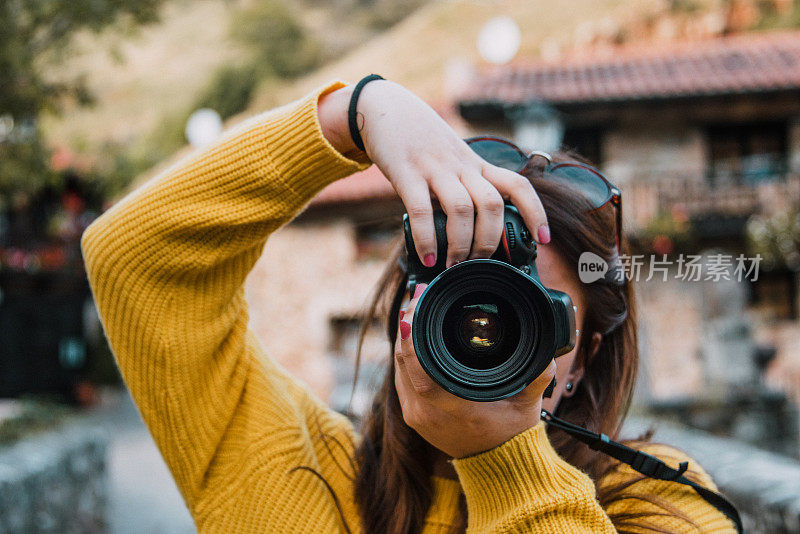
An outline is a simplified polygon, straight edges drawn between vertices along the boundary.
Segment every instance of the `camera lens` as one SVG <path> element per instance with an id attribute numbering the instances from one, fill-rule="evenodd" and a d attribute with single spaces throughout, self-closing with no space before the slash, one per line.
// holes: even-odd
<path id="1" fill-rule="evenodd" d="M 539 283 L 509 264 L 494 260 L 469 260 L 444 271 L 430 283 L 419 301 L 412 326 L 412 334 L 418 359 L 425 370 L 436 382 L 452 393 L 470 400 L 490 401 L 505 398 L 520 391 L 544 371 L 553 356 L 554 332 L 550 299 Z"/>

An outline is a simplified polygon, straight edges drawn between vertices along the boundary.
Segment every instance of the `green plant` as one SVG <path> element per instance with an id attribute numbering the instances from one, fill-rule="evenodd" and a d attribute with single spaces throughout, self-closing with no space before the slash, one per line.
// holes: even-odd
<path id="1" fill-rule="evenodd" d="M 781 10 L 774 0 L 760 0 L 757 4 L 759 17 L 752 29 L 757 30 L 791 29 L 800 28 L 800 0 L 795 0 L 790 8 Z"/>
<path id="2" fill-rule="evenodd" d="M 208 86 L 198 99 L 195 108 L 202 108 L 207 107 L 215 110 L 224 119 L 234 115 L 246 109 L 259 79 L 258 69 L 253 63 L 241 66 L 225 66 L 217 71 Z"/>
<path id="3" fill-rule="evenodd" d="M 253 67 L 263 76 L 273 75 L 282 78 L 293 78 L 312 70 L 323 62 L 323 51 L 321 46 L 305 29 L 292 12 L 284 3 L 278 0 L 266 0 L 255 4 L 251 7 L 241 11 L 233 18 L 232 33 L 235 38 L 250 46 L 254 52 Z"/>
<path id="4" fill-rule="evenodd" d="M 690 220 L 681 211 L 662 212 L 651 220 L 644 228 L 638 237 L 637 241 L 643 249 L 660 254 L 671 253 L 677 250 L 684 250 L 690 245 L 692 237 Z"/>
<path id="5" fill-rule="evenodd" d="M 691 14 L 699 12 L 703 7 L 701 3 L 697 0 L 670 0 L 669 5 L 669 11 L 676 13 L 684 13 Z"/>
<path id="6" fill-rule="evenodd" d="M 73 34 L 81 30 L 99 31 L 112 25 L 127 29 L 156 20 L 162 0 L 3 0 L 0 5 L 0 116 L 0 197 L 18 190 L 33 193 L 48 185 L 52 185 L 60 177 L 49 168 L 49 150 L 43 145 L 38 126 L 38 118 L 43 111 L 58 113 L 65 102 L 69 101 L 81 106 L 89 104 L 93 98 L 81 76 L 55 81 L 47 75 L 48 68 L 59 63 L 70 53 Z"/>
<path id="7" fill-rule="evenodd" d="M 18 401 L 20 405 L 19 413 L 0 422 L 0 445 L 14 442 L 32 433 L 55 427 L 74 414 L 74 410 L 62 404 L 40 400 L 30 400 L 26 399 Z"/>
<path id="8" fill-rule="evenodd" d="M 366 22 L 369 27 L 376 30 L 386 30 L 400 21 L 416 9 L 424 4 L 426 0 L 379 0 L 371 2 L 369 6 L 364 6 Z"/>
<path id="9" fill-rule="evenodd" d="M 761 254 L 766 269 L 777 268 L 785 268 L 791 271 L 800 272 L 800 209 L 795 209 L 787 212 L 781 212 L 768 217 L 762 216 L 754 216 L 747 222 L 747 233 L 748 245 L 753 255 Z"/>

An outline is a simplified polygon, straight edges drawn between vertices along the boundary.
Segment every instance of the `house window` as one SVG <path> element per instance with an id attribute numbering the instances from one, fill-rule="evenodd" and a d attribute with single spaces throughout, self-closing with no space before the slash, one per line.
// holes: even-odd
<path id="1" fill-rule="evenodd" d="M 753 123 L 730 125 L 716 125 L 708 128 L 709 162 L 708 179 L 711 186 L 740 185 L 756 185 L 760 182 L 773 179 L 786 171 L 787 157 L 787 124 L 783 122 L 773 122 L 769 123 Z"/>
<path id="2" fill-rule="evenodd" d="M 588 128 L 568 128 L 565 132 L 562 145 L 566 150 L 573 151 L 585 158 L 592 164 L 598 166 L 602 165 L 601 158 L 601 150 L 602 132 L 600 128 L 592 127 Z"/>
<path id="3" fill-rule="evenodd" d="M 375 394 L 379 388 L 385 375 L 390 351 L 388 341 L 379 321 L 375 320 L 370 326 L 365 336 L 357 383 L 354 391 L 353 386 L 355 375 L 355 361 L 362 325 L 362 317 L 335 317 L 330 320 L 330 355 L 334 372 L 334 387 L 328 401 L 332 408 L 353 418 L 361 417 L 369 407 Z"/>

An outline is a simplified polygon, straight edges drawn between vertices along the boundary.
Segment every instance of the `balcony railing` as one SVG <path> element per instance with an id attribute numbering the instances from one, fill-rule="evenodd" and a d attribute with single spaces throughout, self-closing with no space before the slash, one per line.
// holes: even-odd
<path id="1" fill-rule="evenodd" d="M 790 173 L 779 175 L 754 183 L 743 180 L 731 180 L 724 183 L 711 183 L 700 173 L 659 172 L 637 175 L 621 186 L 626 224 L 630 230 L 635 232 L 644 228 L 655 218 L 668 213 L 676 218 L 692 219 L 713 215 L 736 217 L 746 217 L 757 213 L 768 214 L 797 208 L 800 203 L 800 173 Z"/>

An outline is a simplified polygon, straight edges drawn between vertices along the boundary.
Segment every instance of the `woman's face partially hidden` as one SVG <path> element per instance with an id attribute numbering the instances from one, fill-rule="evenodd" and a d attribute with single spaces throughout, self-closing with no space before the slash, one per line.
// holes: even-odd
<path id="1" fill-rule="evenodd" d="M 561 291 L 569 295 L 577 308 L 576 317 L 576 328 L 582 333 L 583 318 L 585 314 L 585 307 L 584 294 L 577 274 L 571 271 L 561 255 L 552 246 L 540 245 L 536 262 L 538 273 L 542 283 L 545 287 Z M 561 398 L 574 393 L 583 374 L 580 366 L 573 367 L 579 348 L 579 340 L 575 348 L 571 351 L 557 358 L 556 385 L 552 397 L 543 399 L 542 408 L 549 411 L 554 412 Z M 573 382 L 572 392 L 566 392 L 566 386 L 568 382 Z M 582 337 L 578 335 L 578 340 Z"/>

